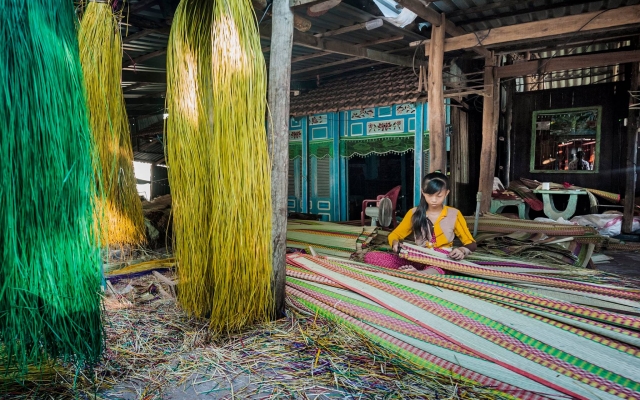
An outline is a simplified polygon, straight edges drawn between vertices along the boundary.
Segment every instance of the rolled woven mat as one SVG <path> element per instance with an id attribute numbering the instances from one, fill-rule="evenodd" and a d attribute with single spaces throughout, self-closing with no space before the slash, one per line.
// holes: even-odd
<path id="1" fill-rule="evenodd" d="M 518 194 L 533 210 L 538 211 L 542 211 L 544 206 L 542 201 L 538 199 L 534 193 L 529 188 L 519 181 L 513 181 L 509 183 L 508 190 L 512 191 Z"/>
<path id="2" fill-rule="evenodd" d="M 375 251 L 371 251 L 365 254 L 364 259 L 365 263 L 391 269 L 397 270 L 404 266 L 408 265 L 420 270 L 444 275 L 445 273 L 442 269 L 434 266 L 426 266 L 420 263 L 411 261 L 401 258 L 397 254 Z"/>
<path id="3" fill-rule="evenodd" d="M 478 232 L 485 232 L 508 233 L 520 232 L 535 233 L 543 233 L 549 236 L 573 236 L 596 235 L 597 231 L 593 228 L 583 226 L 546 223 L 538 221 L 523 220 L 506 218 L 497 216 L 484 216 L 478 219 Z M 466 222 L 472 226 L 474 223 L 474 217 L 465 217 Z"/>

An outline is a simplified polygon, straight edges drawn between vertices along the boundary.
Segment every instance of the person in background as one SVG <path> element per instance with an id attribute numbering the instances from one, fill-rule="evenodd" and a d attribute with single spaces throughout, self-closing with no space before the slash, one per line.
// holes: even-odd
<path id="1" fill-rule="evenodd" d="M 417 245 L 432 248 L 452 248 L 455 237 L 459 238 L 463 246 L 451 250 L 449 257 L 456 260 L 461 260 L 476 250 L 477 245 L 468 228 L 465 220 L 459 210 L 444 205 L 444 201 L 449 193 L 449 184 L 448 179 L 443 173 L 435 172 L 424 176 L 422 183 L 422 195 L 418 206 L 408 211 L 404 218 L 397 228 L 389 234 L 388 240 L 394 251 L 398 252 L 399 242 L 414 232 L 414 238 Z"/>
<path id="2" fill-rule="evenodd" d="M 581 150 L 576 153 L 576 159 L 572 160 L 569 164 L 569 170 L 591 170 L 590 165 L 588 161 L 584 160 L 584 154 Z"/>

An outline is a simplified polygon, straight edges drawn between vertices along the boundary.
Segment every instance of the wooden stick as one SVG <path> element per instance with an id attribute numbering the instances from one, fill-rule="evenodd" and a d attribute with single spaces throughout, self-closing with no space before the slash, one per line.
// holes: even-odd
<path id="1" fill-rule="evenodd" d="M 622 233 L 630 233 L 633 231 L 633 224 L 635 204 L 637 156 L 639 119 L 638 116 L 638 110 L 630 108 L 627 123 L 627 151 L 626 174 L 626 184 Z M 631 67 L 630 91 L 638 91 L 640 88 L 640 79 L 639 62 L 634 62 Z M 630 107 L 636 101 L 631 95 L 630 97 Z M 637 37 L 633 43 L 638 47 L 640 41 Z"/>

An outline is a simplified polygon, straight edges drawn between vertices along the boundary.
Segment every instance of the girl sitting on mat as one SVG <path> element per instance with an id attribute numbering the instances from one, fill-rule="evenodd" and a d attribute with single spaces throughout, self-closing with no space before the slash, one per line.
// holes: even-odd
<path id="1" fill-rule="evenodd" d="M 388 237 L 389 242 L 395 252 L 399 250 L 399 242 L 414 232 L 414 239 L 417 245 L 432 248 L 452 248 L 455 235 L 459 238 L 463 246 L 451 250 L 448 256 L 456 260 L 461 260 L 475 250 L 477 246 L 460 211 L 454 208 L 442 205 L 450 191 L 448 179 L 445 175 L 439 172 L 435 172 L 426 175 L 422 182 L 422 196 L 418 207 L 409 210 L 402 221 Z"/>

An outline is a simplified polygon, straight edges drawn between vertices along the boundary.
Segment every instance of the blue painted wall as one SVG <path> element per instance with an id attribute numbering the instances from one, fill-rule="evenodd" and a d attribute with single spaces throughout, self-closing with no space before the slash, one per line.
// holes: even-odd
<path id="1" fill-rule="evenodd" d="M 344 140 L 413 134 L 415 145 L 414 186 L 414 203 L 418 204 L 420 193 L 420 181 L 424 170 L 423 135 L 428 126 L 427 104 L 419 103 L 386 106 L 291 118 L 290 123 L 290 142 L 302 144 L 302 155 L 295 167 L 296 180 L 301 180 L 299 195 L 289 193 L 289 210 L 319 214 L 326 220 L 333 221 L 346 220 L 348 215 L 348 159 L 339 155 L 340 140 Z M 318 190 L 318 178 L 316 173 L 319 160 L 310 154 L 309 146 L 321 142 L 332 144 L 333 157 L 319 163 L 329 163 L 329 190 Z M 449 107 L 447 107 L 447 123 L 450 117 Z"/>

